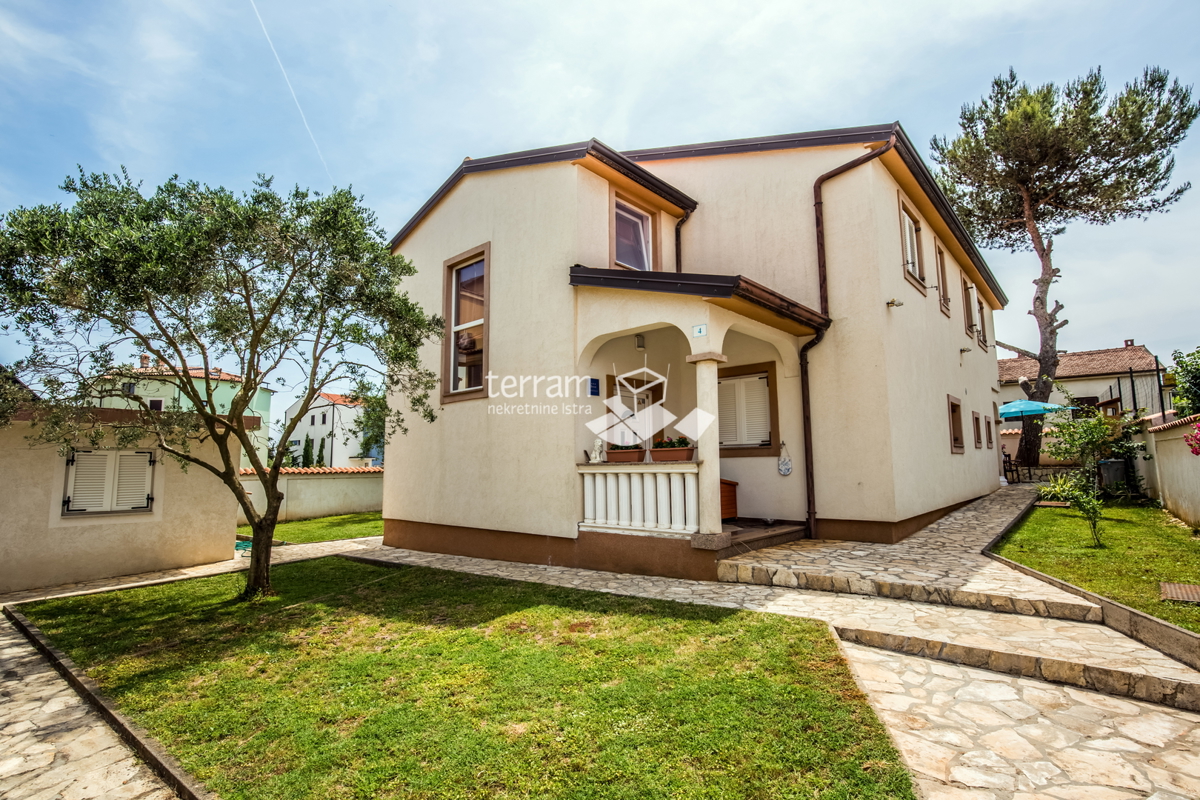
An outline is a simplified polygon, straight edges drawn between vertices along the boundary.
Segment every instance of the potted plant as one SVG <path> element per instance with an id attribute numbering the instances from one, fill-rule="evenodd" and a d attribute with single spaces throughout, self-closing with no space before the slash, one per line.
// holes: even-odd
<path id="1" fill-rule="evenodd" d="M 680 461 L 691 461 L 695 452 L 695 445 L 687 437 L 681 436 L 675 439 L 666 438 L 655 441 L 651 451 L 651 459 L 655 462 Z"/>
<path id="2" fill-rule="evenodd" d="M 607 451 L 606 460 L 611 463 L 639 463 L 643 461 L 645 449 L 640 445 L 620 445 L 610 444 Z"/>

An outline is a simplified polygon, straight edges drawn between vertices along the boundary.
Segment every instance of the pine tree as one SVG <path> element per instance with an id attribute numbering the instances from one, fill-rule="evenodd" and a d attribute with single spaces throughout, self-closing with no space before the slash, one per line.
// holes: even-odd
<path id="1" fill-rule="evenodd" d="M 321 437 L 315 466 L 320 467 L 325 467 L 325 437 Z"/>
<path id="2" fill-rule="evenodd" d="M 304 468 L 308 468 L 313 466 L 313 439 L 306 433 L 303 449 L 301 466 Z"/>

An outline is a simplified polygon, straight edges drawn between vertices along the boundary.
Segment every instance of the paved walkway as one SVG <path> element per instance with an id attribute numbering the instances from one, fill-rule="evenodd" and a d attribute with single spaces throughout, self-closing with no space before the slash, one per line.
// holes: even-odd
<path id="1" fill-rule="evenodd" d="M 238 556 L 229 560 L 183 568 L 165 570 L 66 584 L 50 587 L 0 594 L 0 605 L 110 591 L 248 570 L 250 558 Z M 382 543 L 382 536 L 273 547 L 272 552 L 272 565 L 311 559 L 378 546 Z"/>
<path id="2" fill-rule="evenodd" d="M 127 800 L 168 800 L 176 796 L 134 755 L 99 715 L 86 704 L 6 618 L 0 617 L 0 796 L 9 800 L 108 798 Z"/>
<path id="3" fill-rule="evenodd" d="M 986 610 L 1096 622 L 1102 619 L 1102 610 L 1095 604 L 1011 569 L 981 554 L 983 549 L 1036 498 L 1036 489 L 1026 484 L 1005 487 L 946 516 L 894 545 L 824 540 L 802 540 L 733 557 L 719 563 L 720 580 L 872 595 Z"/>

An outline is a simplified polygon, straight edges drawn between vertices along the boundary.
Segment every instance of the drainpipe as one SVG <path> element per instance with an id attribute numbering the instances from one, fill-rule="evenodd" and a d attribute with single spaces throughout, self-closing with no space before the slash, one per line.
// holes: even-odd
<path id="1" fill-rule="evenodd" d="M 685 209 L 683 217 L 678 220 L 675 227 L 675 263 L 677 273 L 683 272 L 682 265 L 681 236 L 681 228 L 688 220 L 691 214 L 691 210 Z"/>
<path id="2" fill-rule="evenodd" d="M 816 241 L 820 304 L 821 313 L 828 318 L 829 309 L 822 187 L 825 182 L 874 159 L 894 148 L 897 138 L 894 132 L 884 145 L 821 175 L 816 180 L 813 187 L 816 230 Z M 806 512 L 807 534 L 809 538 L 816 538 L 817 530 L 815 495 L 815 472 L 812 439 L 808 352 L 823 340 L 826 330 L 818 330 L 815 336 L 801 348 L 799 355 L 802 396 L 802 423 L 805 443 L 804 460 L 807 505 Z"/>

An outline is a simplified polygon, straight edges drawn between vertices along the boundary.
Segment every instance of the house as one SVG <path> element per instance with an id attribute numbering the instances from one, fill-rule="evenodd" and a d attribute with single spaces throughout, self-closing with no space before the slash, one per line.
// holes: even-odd
<path id="1" fill-rule="evenodd" d="M 186 472 L 167 460 L 149 440 L 136 447 L 117 448 L 110 439 L 95 446 L 85 442 L 63 456 L 53 444 L 31 447 L 28 441 L 33 414 L 19 410 L 10 428 L 0 428 L 0 460 L 5 466 L 6 491 L 0 499 L 0 593 L 222 561 L 234 556 L 236 500 L 222 482 L 208 471 L 194 466 Z M 138 412 L 128 409 L 102 408 L 94 412 L 102 423 L 133 419 Z M 216 461 L 217 446 L 209 442 L 195 446 L 193 453 Z"/>
<path id="2" fill-rule="evenodd" d="M 150 355 L 142 354 L 136 373 L 142 378 L 138 381 L 121 384 L 124 395 L 142 397 L 152 411 L 177 406 L 184 411 L 192 409 L 191 402 L 180 390 L 173 372 L 164 363 L 152 364 Z M 189 368 L 189 377 L 198 388 L 206 383 L 213 395 L 213 402 L 218 411 L 227 410 L 242 381 L 241 375 L 229 373 L 217 367 L 211 369 L 206 377 L 204 367 Z M 246 416 L 252 416 L 264 421 L 262 427 L 251 434 L 260 458 L 265 461 L 269 456 L 269 424 L 273 389 L 259 388 L 246 411 Z M 118 397 L 104 397 L 96 403 L 103 408 L 137 408 L 136 402 Z M 251 466 L 248 457 L 242 454 L 242 467 Z"/>
<path id="3" fill-rule="evenodd" d="M 891 543 L 999 486 L 1000 460 L 994 431 L 998 402 L 992 316 L 1007 298 L 899 123 L 618 153 L 597 140 L 464 161 L 391 241 L 419 270 L 404 283 L 410 297 L 446 318 L 446 336 L 423 350 L 424 362 L 441 375 L 439 419 L 392 441 L 384 483 L 385 544 L 419 550 L 638 573 L 712 579 L 721 556 L 800 536 Z M 646 443 L 682 437 L 696 446 L 662 453 Z"/>
<path id="4" fill-rule="evenodd" d="M 321 392 L 313 401 L 306 414 L 297 425 L 289 439 L 288 446 L 296 464 L 302 454 L 306 437 L 312 439 L 314 464 L 319 460 L 322 466 L 338 468 L 368 466 L 383 454 L 374 452 L 362 453 L 361 435 L 353 433 L 354 426 L 363 412 L 362 404 L 340 394 Z M 285 426 L 301 411 L 302 399 L 298 399 L 285 412 Z"/>
<path id="5" fill-rule="evenodd" d="M 1143 345 L 1137 345 L 1133 339 L 1127 339 L 1122 347 L 1085 351 L 1060 353 L 1055 380 L 1070 392 L 1077 404 L 1096 405 L 1111 417 L 1136 408 L 1145 409 L 1147 414 L 1159 414 L 1171 410 L 1170 393 L 1162 389 L 1160 377 L 1162 370 L 1157 358 Z M 1039 369 L 1038 361 L 1024 357 L 998 359 L 1001 403 L 1027 398 L 1019 383 L 1021 378 L 1036 379 Z M 1048 402 L 1061 404 L 1066 402 L 1066 396 L 1056 388 Z"/>

